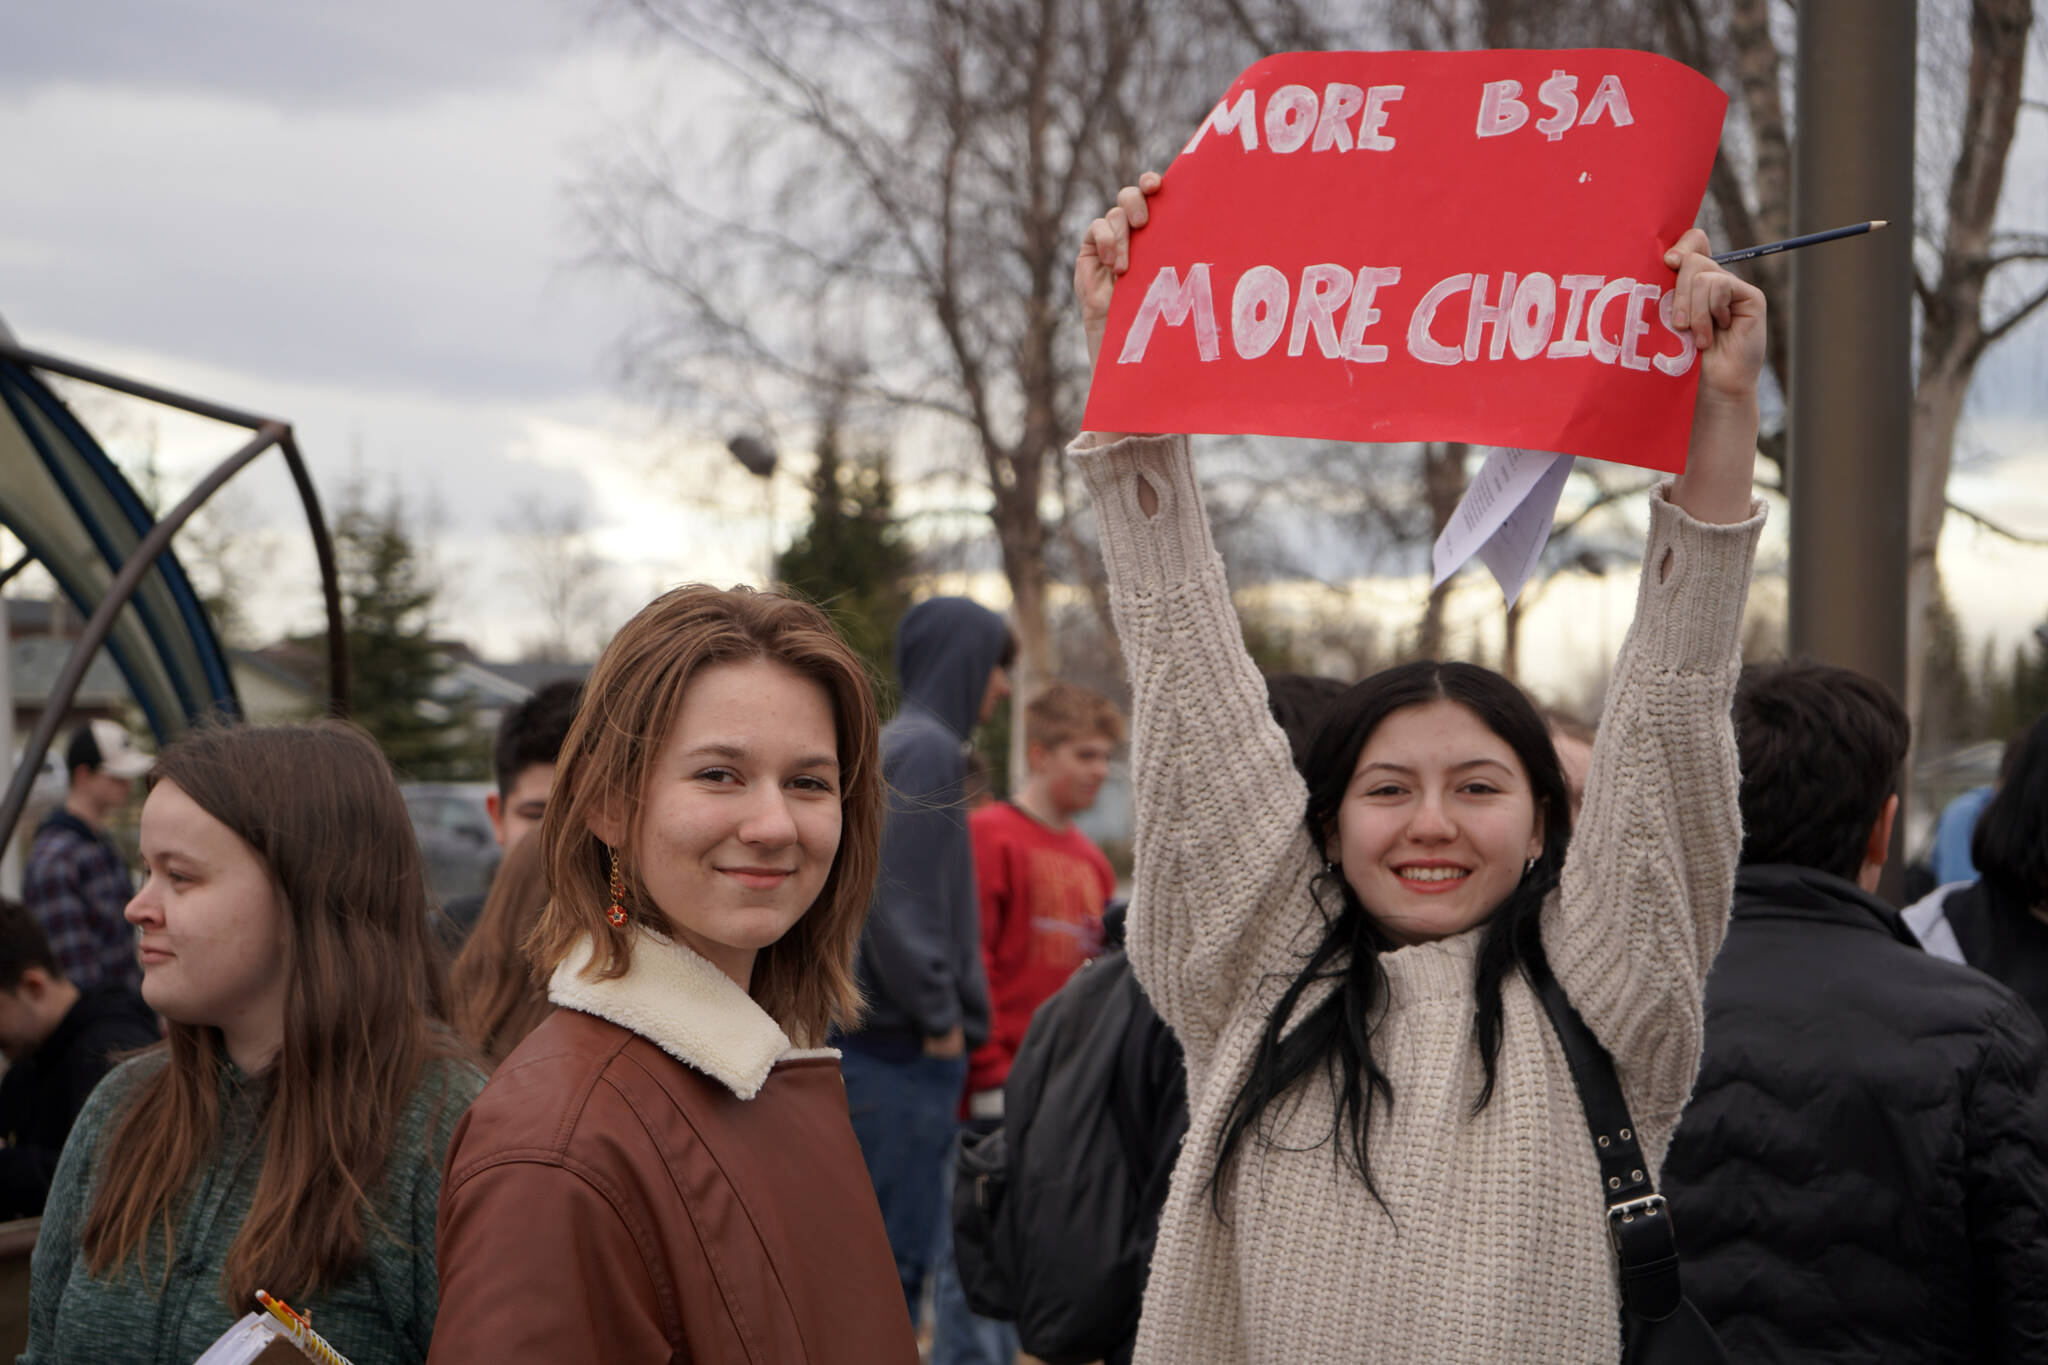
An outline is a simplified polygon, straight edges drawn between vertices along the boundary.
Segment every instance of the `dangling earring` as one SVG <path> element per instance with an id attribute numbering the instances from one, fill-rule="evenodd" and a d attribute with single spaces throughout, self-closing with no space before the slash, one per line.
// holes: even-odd
<path id="1" fill-rule="evenodd" d="M 617 852 L 615 848 L 609 850 L 610 858 L 610 891 L 612 903 L 607 912 L 607 918 L 614 927 L 623 927 L 627 921 L 627 913 L 623 905 L 624 887 L 620 860 Z"/>

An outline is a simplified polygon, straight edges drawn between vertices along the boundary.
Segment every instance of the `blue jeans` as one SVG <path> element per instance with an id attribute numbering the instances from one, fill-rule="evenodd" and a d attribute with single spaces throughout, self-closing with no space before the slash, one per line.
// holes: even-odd
<path id="1" fill-rule="evenodd" d="M 936 1275 L 931 1365 L 1014 1365 L 1020 1350 L 1016 1326 L 1009 1322 L 977 1317 L 969 1306 L 954 1263 L 948 1218 Z M 950 1168 L 942 1191 L 949 1209 L 953 1175 Z"/>
<path id="2" fill-rule="evenodd" d="M 901 1062 L 884 1061 L 850 1047 L 843 1049 L 842 1067 L 852 1124 L 873 1184 L 913 1324 L 919 1320 L 924 1283 L 942 1250 L 950 1257 L 950 1237 L 944 1237 L 950 1205 L 941 1199 L 941 1190 L 950 1189 L 950 1168 L 968 1059 L 920 1057 Z"/>

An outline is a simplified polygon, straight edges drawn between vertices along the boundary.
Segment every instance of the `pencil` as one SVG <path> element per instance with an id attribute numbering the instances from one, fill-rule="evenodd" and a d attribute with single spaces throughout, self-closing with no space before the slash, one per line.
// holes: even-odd
<path id="1" fill-rule="evenodd" d="M 323 1365 L 351 1365 L 348 1361 L 318 1334 L 303 1317 L 282 1301 L 259 1289 L 256 1296 L 261 1306 L 281 1323 L 293 1341 L 313 1359 Z"/>
<path id="2" fill-rule="evenodd" d="M 1888 220 L 1872 220 L 1865 222 L 1717 254 L 1710 258 L 1717 263 L 1724 264 L 1742 261 L 1842 238 L 1871 232 L 1886 227 Z"/>

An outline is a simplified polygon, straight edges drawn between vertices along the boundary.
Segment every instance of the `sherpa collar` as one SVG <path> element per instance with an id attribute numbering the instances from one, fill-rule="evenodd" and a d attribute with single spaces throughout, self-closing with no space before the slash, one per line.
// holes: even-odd
<path id="1" fill-rule="evenodd" d="M 619 978 L 600 980 L 583 975 L 593 956 L 592 940 L 584 936 L 555 971 L 548 990 L 551 1003 L 603 1018 L 651 1041 L 678 1060 L 722 1083 L 743 1101 L 755 1097 L 777 1060 L 821 1054 L 793 1048 L 786 1034 L 760 1006 L 730 978 L 690 948 L 640 924 L 629 971 Z"/>

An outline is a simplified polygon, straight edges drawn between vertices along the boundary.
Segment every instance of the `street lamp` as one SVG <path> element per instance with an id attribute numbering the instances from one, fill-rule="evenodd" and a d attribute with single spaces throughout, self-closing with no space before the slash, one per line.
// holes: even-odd
<path id="1" fill-rule="evenodd" d="M 733 436 L 726 447 L 744 469 L 761 479 L 763 484 L 766 528 L 765 566 L 760 585 L 765 589 L 772 589 L 776 582 L 775 509 L 773 476 L 778 463 L 777 453 L 765 442 L 754 435 L 744 433 Z"/>

